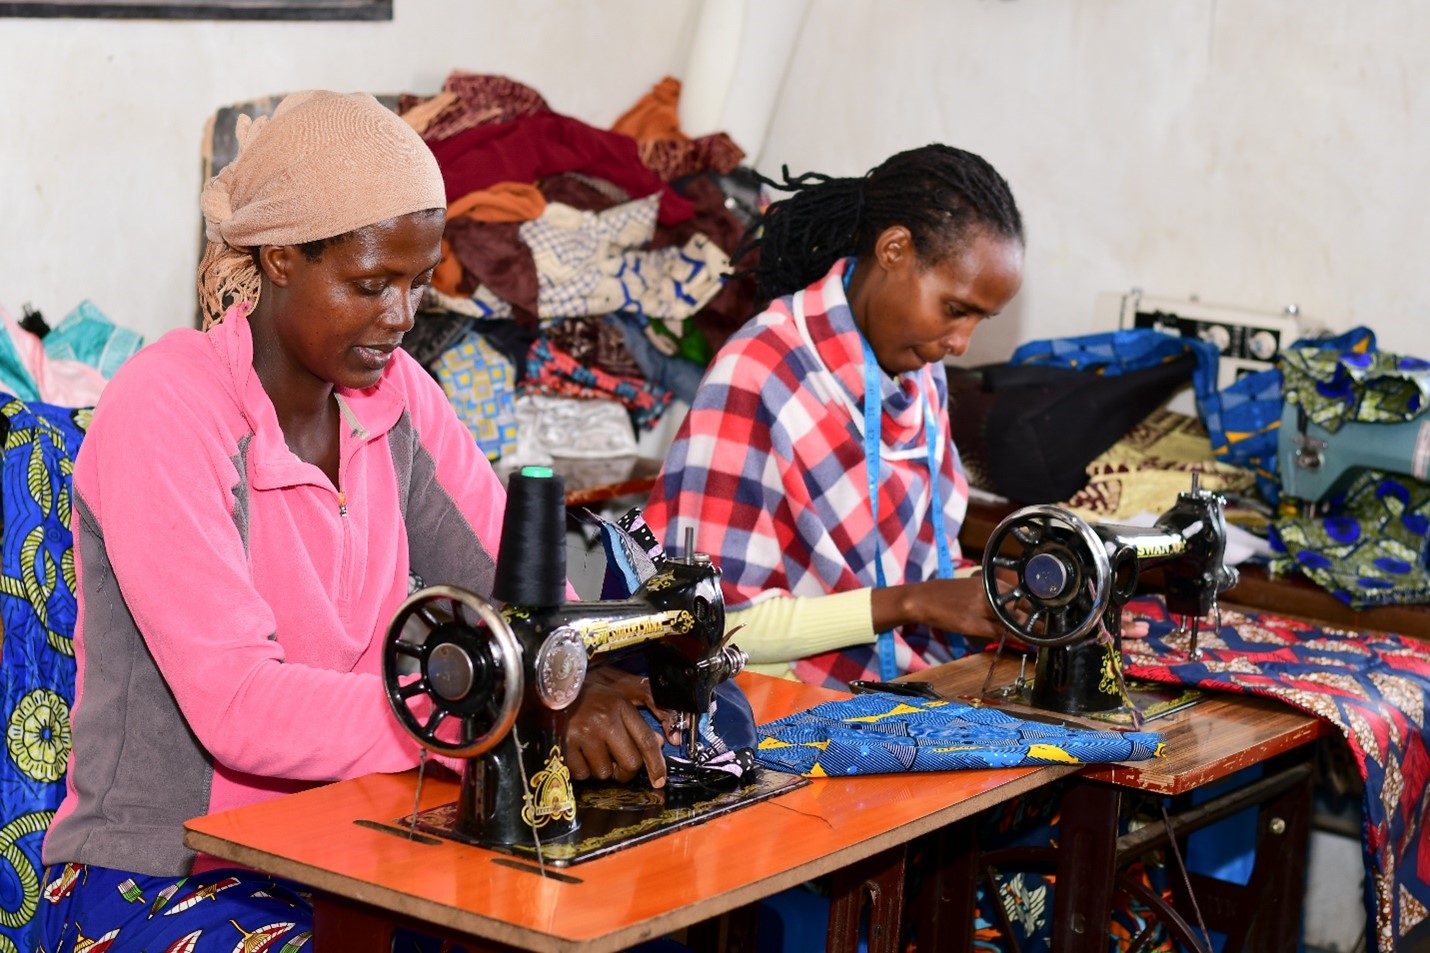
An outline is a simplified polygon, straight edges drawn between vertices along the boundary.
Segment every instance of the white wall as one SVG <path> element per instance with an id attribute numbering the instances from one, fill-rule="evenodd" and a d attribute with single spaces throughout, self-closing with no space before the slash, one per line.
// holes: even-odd
<path id="1" fill-rule="evenodd" d="M 997 360 L 1023 339 L 1090 332 L 1095 293 L 1131 289 L 1271 311 L 1292 302 L 1334 330 L 1362 322 L 1376 329 L 1385 348 L 1430 358 L 1430 286 L 1419 279 L 1418 260 L 1430 243 L 1422 177 L 1429 163 L 1430 5 L 1417 0 L 1236 0 L 1177 0 L 810 0 L 758 160 L 760 169 L 858 174 L 896 150 L 938 139 L 985 154 L 1010 180 L 1025 214 L 1030 239 L 1025 289 L 1007 313 L 981 332 L 968 361 Z M 56 319 L 86 296 L 119 322 L 151 335 L 192 320 L 199 143 L 204 121 L 217 105 L 301 87 L 432 92 L 451 68 L 504 73 L 538 88 L 558 110 L 601 126 L 609 123 L 665 74 L 682 75 L 702 8 L 695 0 L 397 0 L 392 23 L 309 24 L 0 19 L 0 173 L 0 303 L 13 313 L 30 301 Z"/>
<path id="2" fill-rule="evenodd" d="M 815 0 L 764 149 L 772 171 L 782 162 L 835 174 L 859 173 L 899 149 L 939 139 L 983 154 L 1010 180 L 1025 216 L 1029 239 L 1025 286 L 1013 307 L 976 337 L 969 362 L 999 360 L 1021 340 L 1088 332 L 1095 293 L 1129 288 L 1272 312 L 1292 302 L 1333 330 L 1363 322 L 1376 330 L 1383 348 L 1430 358 L 1430 288 L 1419 269 L 1430 240 L 1430 210 L 1424 182 L 1430 162 L 1430 5 L 1416 0 L 1264 0 L 1148 2 L 1144 0 L 905 0 L 894 3 Z"/>
<path id="3" fill-rule="evenodd" d="M 306 87 L 433 94 L 452 69 L 504 74 L 533 86 L 560 112 L 607 126 L 665 75 L 677 73 L 685 61 L 694 4 L 656 0 L 394 0 L 394 20 L 380 23 L 243 22 L 0 18 L 0 257 L 0 304 L 18 319 L 22 304 L 32 302 L 54 323 L 86 297 L 117 322 L 152 337 L 193 321 L 199 226 L 200 148 L 205 121 L 217 106 Z"/>

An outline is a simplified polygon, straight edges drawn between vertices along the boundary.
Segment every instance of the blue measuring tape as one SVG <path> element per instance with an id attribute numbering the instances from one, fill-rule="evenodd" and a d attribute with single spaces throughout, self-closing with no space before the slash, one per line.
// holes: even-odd
<path id="1" fill-rule="evenodd" d="M 882 548 L 879 530 L 879 479 L 881 467 L 882 381 L 883 375 L 868 339 L 861 331 L 864 371 L 864 444 L 869 492 L 874 529 L 876 583 L 878 588 L 886 587 L 886 579 L 882 564 Z M 930 402 L 926 393 L 921 392 L 930 483 L 930 503 L 938 561 L 938 578 L 952 578 L 953 571 L 951 553 L 945 528 L 940 489 L 940 475 L 936 455 L 937 434 Z M 899 676 L 893 630 L 878 633 L 876 646 L 880 677 L 885 682 Z M 847 301 L 854 264 L 853 260 L 842 277 Z"/>

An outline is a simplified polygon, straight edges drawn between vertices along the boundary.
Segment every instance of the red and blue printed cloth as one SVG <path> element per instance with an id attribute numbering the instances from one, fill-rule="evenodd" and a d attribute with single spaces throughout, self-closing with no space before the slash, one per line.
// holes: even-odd
<path id="1" fill-rule="evenodd" d="M 1430 646 L 1389 633 L 1345 630 L 1253 612 L 1224 610 L 1219 625 L 1200 635 L 1201 658 L 1189 660 L 1185 635 L 1179 635 L 1161 599 L 1143 598 L 1128 604 L 1134 619 L 1147 625 L 1146 635 L 1123 634 L 1126 675 L 1155 681 L 1276 698 L 1333 724 L 1345 738 L 1365 784 L 1363 838 L 1365 852 L 1368 949 L 1386 953 L 1405 948 L 1430 929 L 1426 922 L 1430 896 L 1430 841 L 1425 830 L 1430 802 L 1430 755 L 1427 751 L 1426 701 L 1430 688 Z"/>

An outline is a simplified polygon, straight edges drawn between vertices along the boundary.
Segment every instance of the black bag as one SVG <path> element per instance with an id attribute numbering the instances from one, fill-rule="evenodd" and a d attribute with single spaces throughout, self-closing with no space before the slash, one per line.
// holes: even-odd
<path id="1" fill-rule="evenodd" d="M 949 368 L 950 423 L 953 436 L 972 484 L 1024 504 L 1064 502 L 1087 484 L 1086 466 L 1190 381 L 1197 361 L 1191 353 L 1167 363 L 1109 376 L 1086 371 L 1036 365 L 993 365 L 965 372 Z"/>

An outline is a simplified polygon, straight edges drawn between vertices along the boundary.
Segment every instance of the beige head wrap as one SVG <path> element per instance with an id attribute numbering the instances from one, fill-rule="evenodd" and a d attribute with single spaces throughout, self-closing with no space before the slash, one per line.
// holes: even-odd
<path id="1" fill-rule="evenodd" d="M 239 301 L 257 302 L 262 281 L 249 250 L 257 246 L 298 244 L 330 238 L 410 212 L 447 207 L 443 179 L 433 154 L 412 127 L 370 95 L 311 91 L 288 95 L 270 118 L 240 116 L 235 129 L 239 155 L 203 186 L 202 201 L 208 244 L 199 267 L 198 286 L 206 327 L 220 319 L 226 306 Z"/>

